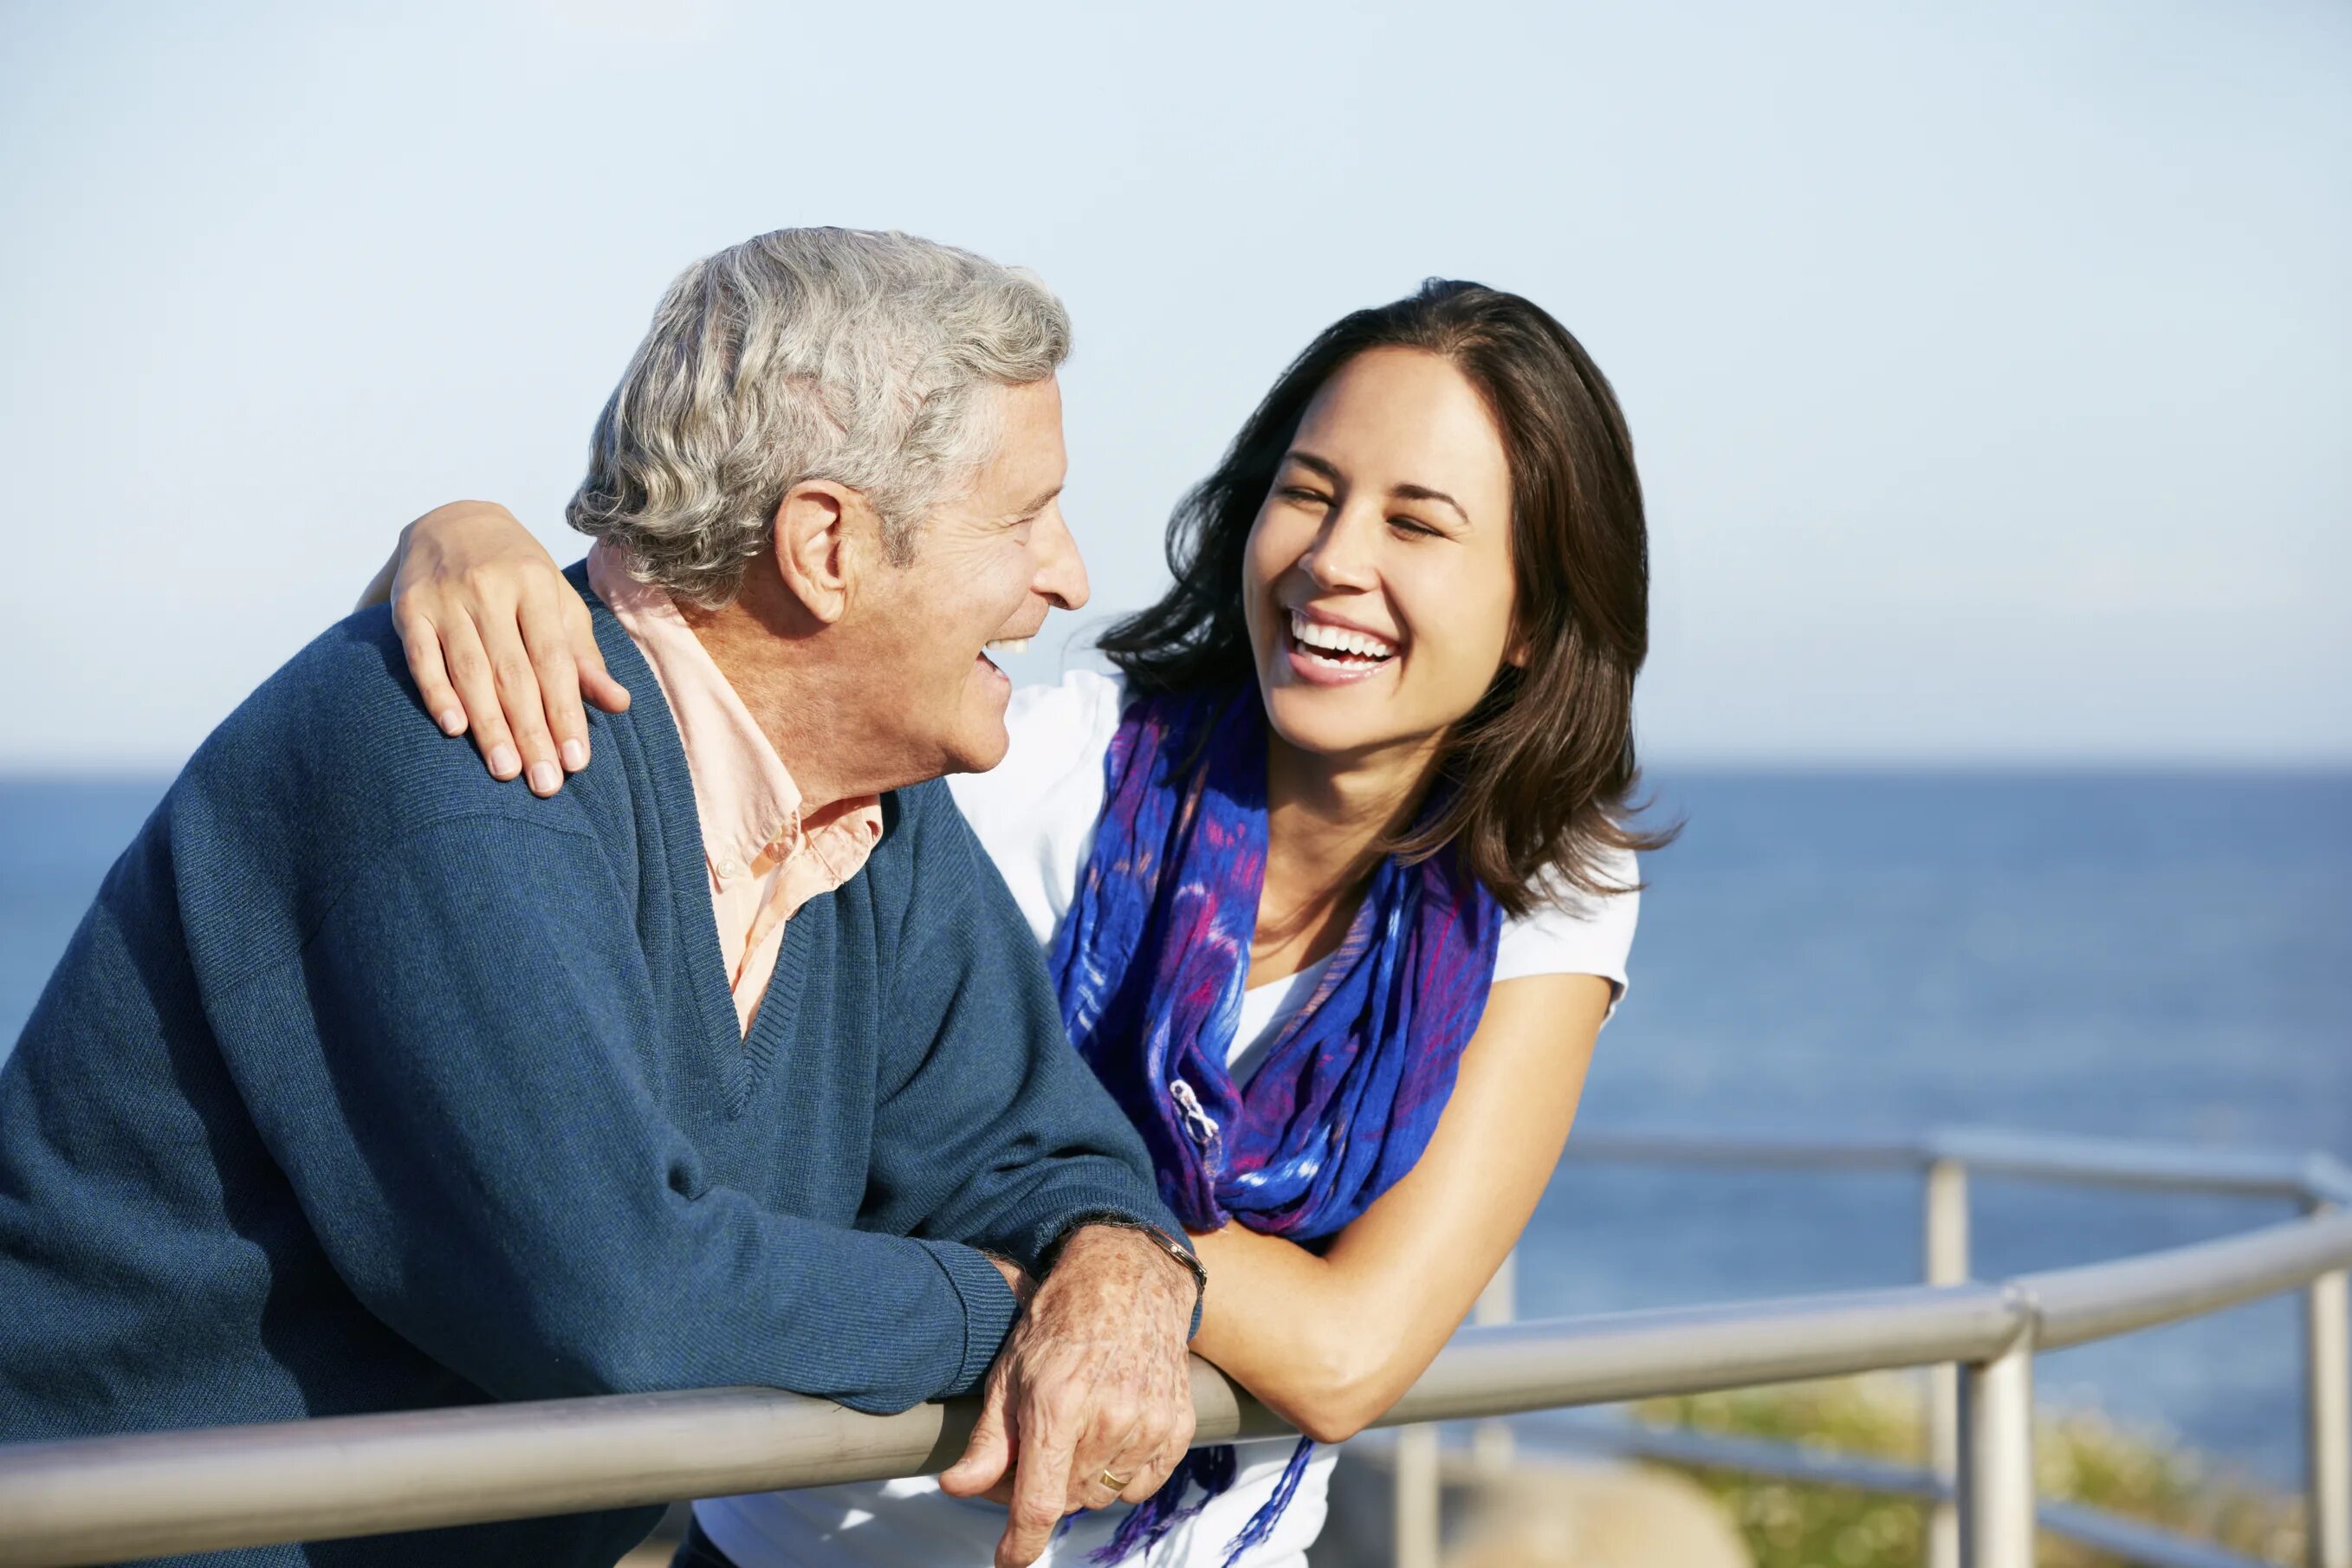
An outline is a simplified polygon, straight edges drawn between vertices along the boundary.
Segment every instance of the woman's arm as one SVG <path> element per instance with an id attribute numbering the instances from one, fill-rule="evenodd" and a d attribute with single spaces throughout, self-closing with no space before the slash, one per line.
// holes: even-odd
<path id="1" fill-rule="evenodd" d="M 590 750 L 582 697 L 612 713 L 626 710 L 630 695 L 606 670 L 586 606 L 551 556 L 504 506 L 464 500 L 433 510 L 404 528 L 391 557 L 359 601 L 362 609 L 388 601 L 421 700 L 451 736 L 469 731 L 492 775 L 505 781 L 522 774 L 539 795 L 555 794 L 564 774 L 586 767 Z"/>
<path id="2" fill-rule="evenodd" d="M 1610 982 L 1591 975 L 1539 975 L 1496 984 L 1429 1147 L 1412 1171 L 1336 1237 L 1323 1256 L 1234 1224 L 1197 1240 L 1210 1281 L 1195 1349 L 1310 1436 L 1328 1443 L 1346 1440 L 1386 1410 L 1420 1375 L 1461 1322 L 1525 1227 L 1564 1147 L 1611 993 Z"/>

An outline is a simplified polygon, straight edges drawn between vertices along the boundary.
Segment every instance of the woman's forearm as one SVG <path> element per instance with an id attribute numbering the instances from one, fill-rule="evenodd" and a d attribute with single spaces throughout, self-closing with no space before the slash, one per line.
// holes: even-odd
<path id="1" fill-rule="evenodd" d="M 1528 1222 L 1566 1141 L 1597 1032 L 1612 995 L 1608 981 L 1581 974 L 1513 979 L 1495 986 L 1432 1141 L 1412 1170 L 1316 1253 L 1234 1224 L 1195 1240 L 1210 1280 L 1196 1349 L 1300 1430 L 1323 1441 L 1342 1441 L 1378 1417 L 1421 1375 L 1461 1323 Z"/>
<path id="2" fill-rule="evenodd" d="M 1326 1260 L 1292 1243 L 1234 1225 L 1193 1239 L 1210 1280 L 1194 1349 L 1300 1430 L 1327 1442 L 1343 1440 L 1370 1416 L 1355 1419 L 1364 1372 L 1367 1338 L 1349 1281 Z"/>

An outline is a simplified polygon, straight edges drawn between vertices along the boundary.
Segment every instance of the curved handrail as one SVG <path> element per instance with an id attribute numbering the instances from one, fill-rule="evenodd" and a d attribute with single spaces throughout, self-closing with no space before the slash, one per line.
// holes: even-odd
<path id="1" fill-rule="evenodd" d="M 2352 1170 L 2327 1154 L 2284 1155 L 2257 1151 L 2184 1148 L 2127 1141 L 1960 1126 L 1936 1130 L 1917 1138 L 1731 1135 L 1685 1129 L 1578 1131 L 1564 1157 L 1583 1163 L 1654 1162 L 1681 1164 L 1806 1169 L 1916 1169 L 1939 1163 L 1962 1163 L 1979 1174 L 2153 1190 L 2189 1191 L 2352 1206 Z"/>
<path id="2" fill-rule="evenodd" d="M 2197 1316 L 2296 1288 L 2344 1266 L 2352 1243 L 2352 1213 L 2324 1209 L 2311 1215 L 2241 1235 L 2132 1258 L 2027 1275 L 2013 1282 L 2037 1311 L 2036 1350 L 2061 1349 Z"/>
<path id="3" fill-rule="evenodd" d="M 0 1563 L 37 1568 L 297 1539 L 320 1539 L 927 1472 L 949 1461 L 971 1419 L 968 1401 L 877 1417 L 775 1391 L 732 1389 L 486 1406 L 0 1447 Z M 2074 1344 L 2292 1288 L 2352 1264 L 2352 1215 L 2322 1212 L 2246 1236 L 1991 1285 L 1922 1287 L 1525 1323 L 1461 1332 L 1381 1424 L 1399 1425 L 1946 1362 L 1985 1363 L 2052 1332 Z M 1193 1390 L 1202 1443 L 1281 1432 L 1284 1425 L 1213 1369 L 1196 1363 Z"/>

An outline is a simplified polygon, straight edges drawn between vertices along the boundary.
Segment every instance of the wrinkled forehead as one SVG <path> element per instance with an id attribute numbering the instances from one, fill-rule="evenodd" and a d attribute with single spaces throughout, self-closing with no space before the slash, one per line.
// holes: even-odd
<path id="1" fill-rule="evenodd" d="M 993 447 L 958 498 L 959 509 L 987 518 L 1009 519 L 1034 514 L 1058 496 L 1068 471 L 1058 378 L 1042 381 L 1003 386 L 994 391 L 990 414 L 996 427 Z"/>

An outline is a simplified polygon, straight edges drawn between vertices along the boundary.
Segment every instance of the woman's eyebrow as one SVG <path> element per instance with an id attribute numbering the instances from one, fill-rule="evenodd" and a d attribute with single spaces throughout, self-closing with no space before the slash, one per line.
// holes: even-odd
<path id="1" fill-rule="evenodd" d="M 1439 502 L 1453 509 L 1466 526 L 1471 525 L 1471 520 L 1461 503 L 1446 492 L 1417 484 L 1401 483 L 1391 487 L 1390 495 L 1396 499 Z M 1285 454 L 1284 462 L 1297 464 L 1318 473 L 1335 485 L 1344 483 L 1339 468 L 1328 459 L 1307 451 L 1293 448 Z"/>
<path id="2" fill-rule="evenodd" d="M 1447 493 L 1423 486 L 1406 483 L 1391 486 L 1391 496 L 1402 499 L 1440 502 L 1451 508 L 1459 515 L 1465 526 L 1471 522 L 1465 509 Z"/>
<path id="3" fill-rule="evenodd" d="M 1342 477 L 1337 466 L 1327 459 L 1305 451 L 1294 448 L 1286 454 L 1285 462 L 1297 464 L 1316 472 L 1336 485 L 1342 482 Z"/>

